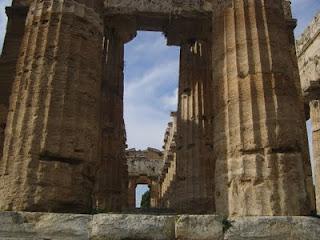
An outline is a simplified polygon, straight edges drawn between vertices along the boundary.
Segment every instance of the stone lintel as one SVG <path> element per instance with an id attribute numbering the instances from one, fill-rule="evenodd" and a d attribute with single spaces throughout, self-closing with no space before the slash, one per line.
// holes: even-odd
<path id="1" fill-rule="evenodd" d="M 306 101 L 309 102 L 313 100 L 320 100 L 320 79 L 314 81 L 310 81 L 310 86 L 309 84 L 308 88 L 304 89 L 304 96 Z"/>
<path id="2" fill-rule="evenodd" d="M 137 25 L 135 17 L 131 16 L 108 16 L 106 17 L 105 18 L 105 22 L 106 32 L 111 31 L 115 31 L 120 39 L 123 43 L 126 43 L 130 41 L 137 36 Z"/>
<path id="3" fill-rule="evenodd" d="M 151 13 L 167 15 L 175 16 L 176 15 L 180 15 L 191 17 L 196 16 L 200 16 L 204 14 L 210 13 L 212 10 L 212 5 L 210 0 L 163 0 L 159 1 L 151 0 L 134 0 L 136 1 L 128 0 L 104 0 L 105 14 L 108 15 L 138 15 L 142 13 Z"/>
<path id="4" fill-rule="evenodd" d="M 231 219 L 227 219 L 220 216 L 212 215 L 182 215 L 166 214 L 159 211 L 159 213 L 141 214 L 100 214 L 92 215 L 70 214 L 40 213 L 18 212 L 0 212 L 0 239 L 8 239 L 15 240 L 28 239 L 83 240 L 114 239 L 112 240 L 129 239 L 136 240 L 140 239 L 157 240 L 244 240 L 252 239 L 267 240 L 318 240 L 320 235 L 320 219 L 313 217 L 246 217 Z"/>
<path id="5" fill-rule="evenodd" d="M 165 33 L 167 38 L 167 45 L 170 46 L 174 45 L 176 46 L 180 46 L 185 43 L 192 43 L 196 41 L 205 41 L 209 43 L 211 35 L 211 18 L 199 18 L 195 19 L 187 18 L 180 18 L 176 19 L 173 19 L 168 26 Z"/>

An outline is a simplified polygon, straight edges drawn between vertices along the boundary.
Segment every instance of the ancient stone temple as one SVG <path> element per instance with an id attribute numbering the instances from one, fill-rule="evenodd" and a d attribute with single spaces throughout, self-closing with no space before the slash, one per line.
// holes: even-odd
<path id="1" fill-rule="evenodd" d="M 138 30 L 163 32 L 167 39 L 167 45 L 180 46 L 180 65 L 178 109 L 165 137 L 163 171 L 158 172 L 156 195 L 153 206 L 169 207 L 179 213 L 209 213 L 233 217 L 256 216 L 295 216 L 310 215 L 315 209 L 315 200 L 310 161 L 308 153 L 304 105 L 300 83 L 293 31 L 296 22 L 291 15 L 289 2 L 284 0 L 151 0 L 35 0 L 29 1 L 17 0 L 6 10 L 9 20 L 3 53 L 0 62 L 0 119 L 1 123 L 0 134 L 1 153 L 0 170 L 0 209 L 14 211 L 90 213 L 94 208 L 109 212 L 120 212 L 134 202 L 129 197 L 141 174 L 133 181 L 133 168 L 127 167 L 125 124 L 123 118 L 124 45 L 135 37 Z M 317 114 L 315 109 L 311 117 L 317 121 Z"/>
<path id="2" fill-rule="evenodd" d="M 161 171 L 163 167 L 163 153 L 159 149 L 149 148 L 143 151 L 134 149 L 128 149 L 126 152 L 129 179 L 128 192 L 128 207 L 132 209 L 136 207 L 136 188 L 138 184 L 143 184 L 148 185 L 150 193 L 150 207 L 155 208 L 159 207 L 159 178 Z"/>

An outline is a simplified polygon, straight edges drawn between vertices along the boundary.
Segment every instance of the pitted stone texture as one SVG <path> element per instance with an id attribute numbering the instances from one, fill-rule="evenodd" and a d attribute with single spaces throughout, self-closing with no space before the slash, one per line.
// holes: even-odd
<path id="1" fill-rule="evenodd" d="M 181 240 L 223 240 L 223 230 L 222 217 L 213 215 L 183 215 L 178 218 L 175 225 L 176 239 Z"/>
<path id="2" fill-rule="evenodd" d="M 105 0 L 104 4 L 107 14 L 132 14 L 142 12 L 148 12 L 160 14 L 166 14 L 170 13 L 175 14 L 184 13 L 188 15 L 203 13 L 207 12 L 211 12 L 212 7 L 209 0 L 183 0 L 185 1 L 177 0 L 164 0 L 160 1 L 156 0 L 138 0 L 134 1 L 128 0 Z"/>
<path id="3" fill-rule="evenodd" d="M 149 149 L 143 151 L 134 149 L 130 149 L 126 151 L 126 153 L 128 168 L 129 177 L 138 176 L 144 176 L 158 178 L 159 174 L 160 176 L 161 169 L 163 165 L 163 154 L 160 150 L 151 148 L 147 148 Z"/>
<path id="4" fill-rule="evenodd" d="M 141 215 L 108 215 L 103 214 L 94 216 L 92 224 L 92 232 L 91 239 L 94 240 L 110 239 L 114 240 L 129 239 L 162 240 L 168 240 L 175 239 L 174 225 L 175 223 L 175 217 L 171 216 L 163 216 Z"/>
<path id="5" fill-rule="evenodd" d="M 0 239 L 17 239 L 22 240 L 26 239 L 39 240 L 47 239 L 62 240 L 74 240 L 72 239 L 84 240 L 89 239 L 89 224 L 93 216 L 88 215 L 66 214 L 38 213 L 16 212 L 2 212 L 0 215 Z"/>
<path id="6" fill-rule="evenodd" d="M 92 208 L 92 195 L 97 162 L 100 152 L 99 148 L 100 134 L 99 124 L 100 120 L 99 105 L 101 85 L 101 68 L 103 33 L 102 19 L 99 14 L 98 5 L 101 0 L 87 1 L 83 5 L 83 1 L 67 0 L 62 1 L 48 0 L 36 0 L 30 7 L 25 26 L 25 32 L 21 46 L 21 50 L 17 64 L 15 79 L 13 83 L 7 119 L 3 155 L 0 165 L 0 210 L 42 211 L 57 212 L 72 212 L 79 213 L 90 212 Z"/>
<path id="7" fill-rule="evenodd" d="M 318 240 L 320 235 L 320 219 L 309 217 L 250 217 L 238 218 L 231 220 L 225 220 L 221 217 L 212 215 L 184 215 L 180 216 L 166 215 L 142 215 L 134 214 L 130 215 L 116 214 L 83 215 L 75 214 L 30 213 L 27 212 L 0 212 L 0 240 L 62 240 L 125 240 L 210 240 L 279 240 Z"/>
<path id="8" fill-rule="evenodd" d="M 312 133 L 313 157 L 314 167 L 315 183 L 317 207 L 317 212 L 320 213 L 320 146 L 319 141 L 320 137 L 319 133 L 320 125 L 320 113 L 319 109 L 320 89 L 320 11 L 318 13 L 310 24 L 301 36 L 296 43 L 298 61 L 301 79 L 301 84 L 304 91 L 303 93 L 304 95 L 306 104 L 309 104 L 310 112 L 310 116 L 312 124 Z"/>
<path id="9" fill-rule="evenodd" d="M 300 37 L 296 42 L 296 46 L 299 66 L 301 79 L 302 89 L 306 91 L 311 87 L 312 82 L 320 79 L 320 35 L 319 37 L 320 29 L 320 10 L 316 16 L 315 16 L 313 20 Z"/>
<path id="10" fill-rule="evenodd" d="M 223 240 L 257 240 L 255 239 L 264 240 L 318 240 L 320 235 L 320 219 L 316 218 L 308 217 L 246 217 L 242 218 L 238 218 L 229 222 L 232 226 L 226 233 Z"/>
<path id="11" fill-rule="evenodd" d="M 213 66 L 213 127 L 213 155 L 215 159 L 215 180 L 214 184 L 216 212 L 221 215 L 232 216 L 269 216 L 308 215 L 314 210 L 314 196 L 310 161 L 307 152 L 305 118 L 298 87 L 296 83 L 296 75 L 297 67 L 292 55 L 293 44 L 289 39 L 293 32 L 288 27 L 281 1 L 246 0 L 231 0 L 227 1 L 214 1 L 221 5 L 220 10 L 213 13 L 213 36 L 212 40 Z"/>

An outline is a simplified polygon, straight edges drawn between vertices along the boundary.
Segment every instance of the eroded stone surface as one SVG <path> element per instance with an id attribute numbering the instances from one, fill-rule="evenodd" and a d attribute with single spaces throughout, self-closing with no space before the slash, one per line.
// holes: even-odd
<path id="1" fill-rule="evenodd" d="M 128 175 L 124 153 L 125 143 L 125 130 L 123 118 L 123 90 L 124 44 L 135 36 L 137 29 L 162 30 L 170 44 L 181 46 L 179 89 L 179 103 L 177 115 L 176 160 L 163 181 L 163 197 L 168 191 L 170 206 L 183 212 L 215 212 L 229 216 L 290 215 L 309 215 L 314 209 L 314 198 L 310 164 L 307 149 L 305 121 L 294 53 L 293 34 L 294 21 L 291 16 L 289 2 L 274 0 L 216 0 L 210 1 L 198 0 L 132 1 L 34 0 L 28 13 L 9 106 L 0 102 L 0 136 L 4 128 L 5 116 L 8 111 L 3 157 L 0 163 L 0 209 L 11 210 L 66 212 L 91 212 L 92 208 L 119 211 L 127 204 Z M 10 92 L 7 85 L 4 91 L 6 101 Z M 173 188 L 168 187 L 175 175 Z M 8 73 L 13 77 L 12 68 Z"/>
<path id="2" fill-rule="evenodd" d="M 314 209 L 314 199 L 311 168 L 305 139 L 306 135 L 305 119 L 302 104 L 294 74 L 297 69 L 292 53 L 295 44 L 290 41 L 292 34 L 292 27 L 287 24 L 288 20 L 281 1 L 227 0 L 229 1 L 213 1 L 217 3 L 213 16 L 213 88 L 213 155 L 215 159 L 215 206 L 218 214 L 231 216 L 288 215 L 309 215 Z"/>
<path id="3" fill-rule="evenodd" d="M 0 210 L 11 210 L 47 211 L 58 212 L 90 212 L 92 207 L 92 194 L 96 169 L 95 162 L 99 155 L 99 142 L 100 138 L 99 123 L 99 102 L 100 98 L 103 27 L 98 0 L 91 1 L 89 6 L 73 0 L 60 1 L 50 0 L 35 0 L 31 5 L 26 21 L 25 30 L 11 95 L 4 147 L 3 157 L 0 163 Z"/>
<path id="4" fill-rule="evenodd" d="M 174 239 L 175 237 L 174 225 L 175 221 L 175 216 L 163 216 L 141 215 L 97 215 L 93 217 L 92 228 L 92 233 L 91 235 L 92 239 L 110 239 L 117 240 L 126 239 L 167 240 Z"/>
<path id="5" fill-rule="evenodd" d="M 183 215 L 178 217 L 175 225 L 176 239 L 181 240 L 223 240 L 223 226 L 222 221 L 223 221 L 222 217 L 218 216 L 210 215 Z"/>
<path id="6" fill-rule="evenodd" d="M 134 1 L 128 0 L 105 0 L 104 5 L 106 9 L 107 14 L 125 14 L 146 13 L 153 13 L 159 15 L 167 14 L 178 15 L 184 14 L 188 16 L 193 15 L 191 14 L 197 15 L 206 13 L 211 12 L 212 8 L 211 1 L 209 0 L 186 0 L 182 1 L 178 0 L 160 0 L 162 1 L 154 0 L 138 0 Z"/>
<path id="7" fill-rule="evenodd" d="M 163 165 L 160 176 L 159 180 L 160 190 L 160 206 L 166 208 L 171 208 L 174 201 L 175 186 L 176 176 L 176 154 L 177 120 L 177 113 L 172 111 L 171 116 L 171 122 L 169 122 L 165 133 L 164 140 L 164 146 Z"/>
<path id="8" fill-rule="evenodd" d="M 136 192 L 136 188 L 138 184 L 145 184 L 149 186 L 150 192 L 150 206 L 153 208 L 158 207 L 159 197 L 159 178 L 161 171 L 163 167 L 163 152 L 157 149 L 149 148 L 145 150 L 127 149 L 126 154 L 128 169 L 128 176 L 129 180 L 128 191 L 128 208 L 135 208 L 136 204 L 136 197 L 135 199 Z"/>
<path id="9" fill-rule="evenodd" d="M 126 154 L 128 169 L 129 176 L 133 177 L 146 176 L 152 178 L 157 178 L 160 174 L 163 164 L 163 155 L 162 151 L 156 149 L 148 148 L 147 150 L 141 151 L 133 149 L 126 150 Z"/>
<path id="10" fill-rule="evenodd" d="M 89 239 L 90 229 L 90 223 L 93 217 L 89 215 L 64 214 L 42 213 L 11 212 L 2 212 L 0 215 L 0 239 L 28 239 L 41 240 L 45 239 L 66 240 L 72 240 L 76 239 L 83 240 Z"/>
<path id="11" fill-rule="evenodd" d="M 312 137 L 313 155 L 315 179 L 317 208 L 317 212 L 320 213 L 320 130 L 320 61 L 320 11 L 314 18 L 311 23 L 296 42 L 297 53 L 302 87 L 306 105 L 310 107 L 310 117 L 312 125 Z"/>
<path id="12" fill-rule="evenodd" d="M 140 215 L 108 214 L 88 215 L 66 214 L 36 213 L 18 212 L 0 212 L 0 239 L 5 240 L 42 240 L 46 239 L 59 240 L 122 240 L 126 239 L 137 240 L 237 240 L 254 240 L 258 239 L 267 240 L 318 240 L 320 232 L 320 219 L 309 217 L 250 217 L 231 219 L 227 220 L 221 217 L 213 215 L 183 215 L 179 216 L 169 215 L 155 216 L 157 215 Z"/>
<path id="13" fill-rule="evenodd" d="M 230 227 L 224 236 L 224 240 L 254 240 L 258 239 L 265 240 L 314 240 L 319 239 L 320 234 L 320 230 L 319 226 L 320 222 L 320 219 L 316 218 L 306 217 L 248 217 L 244 218 L 240 218 L 229 220 Z"/>

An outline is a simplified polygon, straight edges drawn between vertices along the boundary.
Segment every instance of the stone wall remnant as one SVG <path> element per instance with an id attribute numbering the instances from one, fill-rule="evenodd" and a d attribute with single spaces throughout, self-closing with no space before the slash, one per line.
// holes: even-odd
<path id="1" fill-rule="evenodd" d="M 149 148 L 143 151 L 134 149 L 127 149 L 126 154 L 128 169 L 128 176 L 129 180 L 128 191 L 128 208 L 135 208 L 136 204 L 136 197 L 135 199 L 136 192 L 136 188 L 138 184 L 147 184 L 150 190 L 150 207 L 155 208 L 159 207 L 159 178 L 163 164 L 163 152 L 157 149 Z"/>

